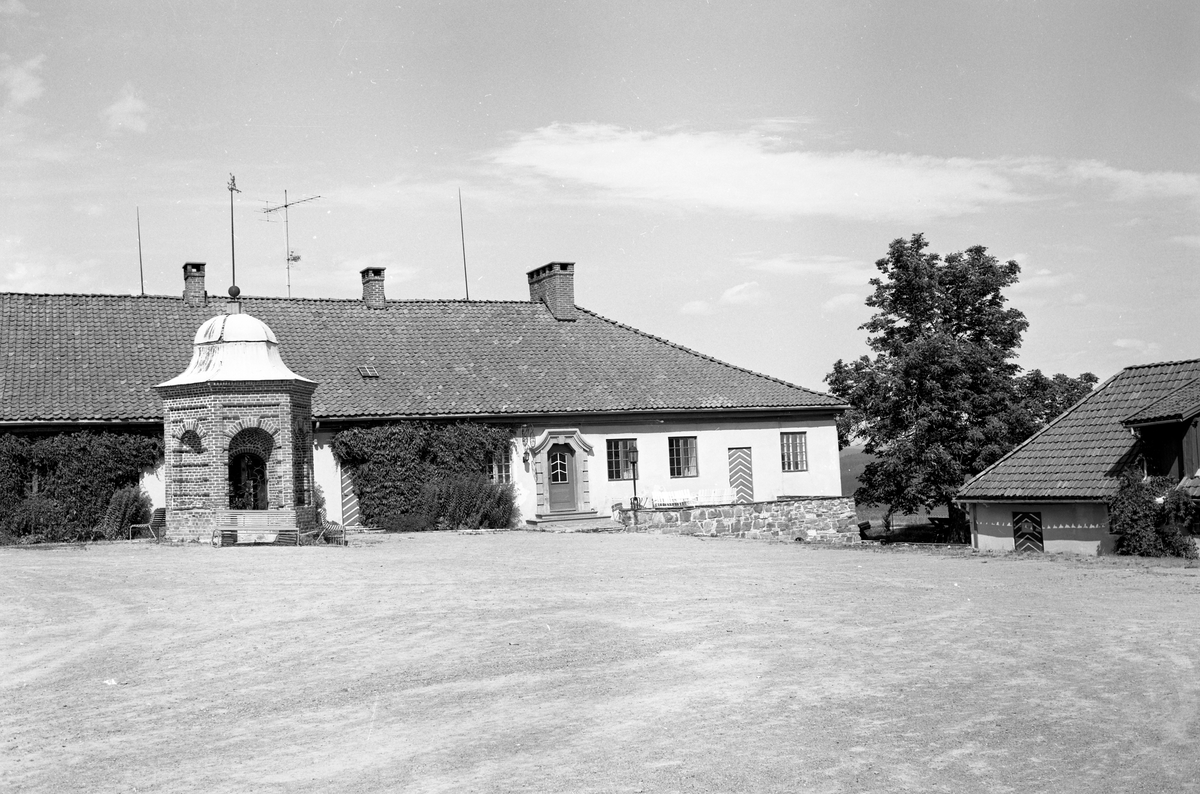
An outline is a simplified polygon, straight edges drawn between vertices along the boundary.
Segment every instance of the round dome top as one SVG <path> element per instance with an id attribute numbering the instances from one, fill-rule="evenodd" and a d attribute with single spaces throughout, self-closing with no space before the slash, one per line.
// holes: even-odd
<path id="1" fill-rule="evenodd" d="M 218 315 L 205 322 L 198 330 L 194 338 L 194 345 L 208 344 L 220 342 L 267 342 L 278 344 L 276 337 L 270 328 L 262 321 L 250 315 L 241 313 L 237 314 Z"/>
<path id="2" fill-rule="evenodd" d="M 264 322 L 250 315 L 239 313 L 215 316 L 203 323 L 195 335 L 192 359 L 186 370 L 174 378 L 159 385 L 160 387 L 212 382 L 293 381 L 313 383 L 309 380 L 290 370 L 280 356 L 278 342 L 273 332 Z"/>

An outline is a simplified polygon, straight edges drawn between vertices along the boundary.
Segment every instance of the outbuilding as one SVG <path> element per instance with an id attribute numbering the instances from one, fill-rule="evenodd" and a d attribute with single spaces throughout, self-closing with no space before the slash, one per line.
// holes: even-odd
<path id="1" fill-rule="evenodd" d="M 956 498 L 968 507 L 973 547 L 982 550 L 1015 550 L 1092 554 L 1113 551 L 1118 537 L 1111 532 L 1107 502 L 1115 494 L 1121 474 L 1131 468 L 1145 475 L 1170 477 L 1195 498 L 1200 496 L 1200 359 L 1128 367 L 1102 384 L 1044 428 L 967 483 Z"/>

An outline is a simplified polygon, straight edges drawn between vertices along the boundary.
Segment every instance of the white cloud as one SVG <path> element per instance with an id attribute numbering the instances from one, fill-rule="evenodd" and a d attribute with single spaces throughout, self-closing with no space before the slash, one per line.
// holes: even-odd
<path id="1" fill-rule="evenodd" d="M 1011 292 L 1020 293 L 1046 292 L 1057 290 L 1075 281 L 1075 275 L 1071 273 L 1055 273 L 1048 269 L 1042 268 L 1035 271 L 1022 273 L 1018 282 L 1007 289 Z"/>
<path id="2" fill-rule="evenodd" d="M 45 59 L 45 55 L 40 55 L 18 64 L 11 63 L 9 57 L 5 55 L 0 57 L 0 83 L 9 93 L 5 104 L 7 108 L 19 107 L 41 96 L 44 92 L 44 87 L 41 79 L 36 73 L 40 68 Z"/>
<path id="3" fill-rule="evenodd" d="M 1171 242 L 1194 248 L 1200 248 L 1200 235 L 1183 235 L 1170 238 Z"/>
<path id="4" fill-rule="evenodd" d="M 32 14 L 27 7 L 19 0 L 4 0 L 0 5 L 0 16 L 28 16 Z"/>
<path id="5" fill-rule="evenodd" d="M 727 211 L 769 217 L 826 216 L 911 222 L 963 215 L 998 206 L 1043 200 L 1068 188 L 1100 184 L 1114 199 L 1133 200 L 1151 197 L 1200 197 L 1200 174 L 1161 172 L 1146 173 L 1114 168 L 1097 161 L 1063 161 L 1044 158 L 948 158 L 870 151 L 820 151 L 786 147 L 780 137 L 751 132 L 637 131 L 604 124 L 554 124 L 523 134 L 485 158 L 515 178 L 538 178 L 599 189 L 601 199 L 620 202 L 654 202 L 680 209 Z M 778 129 L 778 120 L 769 120 L 761 129 Z"/>
<path id="6" fill-rule="evenodd" d="M 758 282 L 752 281 L 736 285 L 725 290 L 719 298 L 719 303 L 726 305 L 752 305 L 762 303 L 765 299 L 765 295 Z"/>
<path id="7" fill-rule="evenodd" d="M 1025 200 L 1008 178 L 987 165 L 961 158 L 950 159 L 864 151 L 820 152 L 778 149 L 779 139 L 750 133 L 638 132 L 600 124 L 555 124 L 519 136 L 511 145 L 491 155 L 493 163 L 517 171 L 592 185 L 621 200 L 650 200 L 687 208 L 730 211 L 767 216 L 825 215 L 907 220 L 951 216 L 978 211 L 987 205 Z"/>
<path id="8" fill-rule="evenodd" d="M 133 86 L 127 83 L 123 88 L 117 100 L 102 111 L 102 116 L 106 119 L 110 132 L 114 133 L 125 131 L 140 133 L 145 133 L 148 128 L 147 118 L 148 104 L 137 96 Z"/>
<path id="9" fill-rule="evenodd" d="M 841 293 L 822 303 L 821 308 L 825 311 L 830 312 L 855 306 L 864 306 L 864 296 L 857 293 Z"/>
<path id="10" fill-rule="evenodd" d="M 1133 351 L 1144 357 L 1152 357 L 1157 356 L 1161 348 L 1160 343 L 1147 342 L 1141 339 L 1121 338 L 1115 340 L 1113 343 L 1115 347 Z"/>
<path id="11" fill-rule="evenodd" d="M 825 255 L 810 257 L 800 257 L 786 254 L 766 259 L 756 259 L 744 258 L 742 263 L 750 269 L 763 272 L 797 276 L 813 276 L 821 278 L 829 283 L 844 286 L 860 286 L 866 289 L 870 279 L 879 276 L 878 270 L 873 266 L 858 260 L 845 257 Z"/>
<path id="12" fill-rule="evenodd" d="M 713 311 L 711 306 L 707 301 L 699 300 L 695 300 L 684 303 L 679 309 L 678 312 L 685 315 L 704 316 L 712 315 Z"/>

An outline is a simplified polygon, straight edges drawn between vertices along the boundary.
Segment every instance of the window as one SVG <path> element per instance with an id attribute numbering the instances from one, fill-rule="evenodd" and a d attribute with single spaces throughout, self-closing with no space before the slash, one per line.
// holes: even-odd
<path id="1" fill-rule="evenodd" d="M 509 449 L 504 449 L 500 454 L 485 453 L 484 473 L 492 483 L 512 483 L 511 468 L 511 457 Z"/>
<path id="2" fill-rule="evenodd" d="M 636 447 L 636 441 L 632 439 L 616 439 L 607 441 L 607 467 L 609 480 L 633 480 L 633 465 L 630 459 L 630 451 Z"/>
<path id="3" fill-rule="evenodd" d="M 698 477 L 697 448 L 696 437 L 670 437 L 668 441 L 669 465 L 671 478 L 684 477 Z"/>
<path id="4" fill-rule="evenodd" d="M 806 432 L 786 432 L 780 434 L 781 444 L 782 472 L 792 472 L 807 471 Z"/>
<path id="5" fill-rule="evenodd" d="M 363 365 L 356 368 L 362 378 L 378 378 L 379 374 L 376 368 L 370 365 Z"/>
<path id="6" fill-rule="evenodd" d="M 569 482 L 568 466 L 568 457 L 566 453 L 560 452 L 552 452 L 549 456 L 550 482 L 554 484 L 561 484 Z"/>

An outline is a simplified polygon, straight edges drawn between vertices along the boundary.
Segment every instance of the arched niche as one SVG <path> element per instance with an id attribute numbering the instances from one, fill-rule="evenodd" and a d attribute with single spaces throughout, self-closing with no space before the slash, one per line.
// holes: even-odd
<path id="1" fill-rule="evenodd" d="M 279 505 L 279 489 L 277 466 L 274 458 L 275 440 L 272 434 L 259 427 L 250 427 L 239 430 L 230 440 L 227 454 L 228 490 L 228 508 L 236 510 L 267 510 L 273 504 Z"/>

